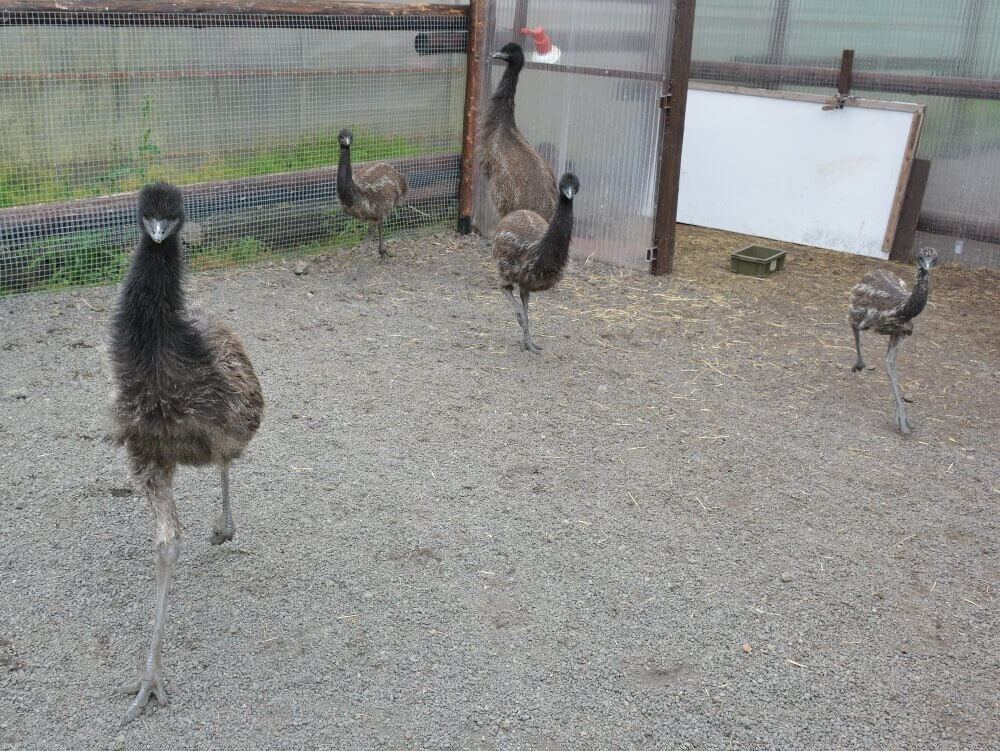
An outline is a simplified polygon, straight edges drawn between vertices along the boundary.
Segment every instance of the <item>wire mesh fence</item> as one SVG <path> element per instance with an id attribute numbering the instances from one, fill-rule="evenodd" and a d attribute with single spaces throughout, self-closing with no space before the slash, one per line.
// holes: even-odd
<path id="1" fill-rule="evenodd" d="M 384 224 L 387 232 L 454 222 L 461 146 L 467 16 L 464 12 L 442 13 L 432 16 L 103 13 L 86 14 L 2 13 L 0 39 L 0 294 L 114 281 L 121 276 L 138 235 L 133 192 L 143 184 L 160 178 L 184 187 L 189 221 L 183 237 L 193 269 L 248 263 L 275 254 L 299 253 L 359 242 L 367 227 L 340 212 L 335 198 L 340 128 L 354 129 L 353 162 L 387 160 L 409 179 L 409 195 Z M 452 44 L 435 43 L 448 36 Z"/>
<path id="2" fill-rule="evenodd" d="M 672 4 L 669 0 L 624 3 L 613 0 L 554 0 L 547 2 L 500 0 L 489 4 L 483 53 L 487 56 L 511 40 L 524 45 L 528 62 L 518 82 L 516 113 L 518 127 L 558 175 L 567 170 L 579 175 L 582 190 L 574 203 L 574 233 L 571 251 L 577 257 L 592 256 L 624 266 L 646 267 L 653 234 L 662 113 L 658 106 L 667 75 Z M 543 27 L 560 56 L 553 63 L 538 62 L 531 38 L 521 34 L 521 29 Z M 487 236 L 499 221 L 481 183 L 477 198 L 477 225 Z M 502 64 L 484 66 L 481 112 L 503 73 Z"/>
<path id="3" fill-rule="evenodd" d="M 831 94 L 843 49 L 854 49 L 852 93 L 872 99 L 900 100 L 928 105 L 917 156 L 932 161 L 919 227 L 917 243 L 936 246 L 945 259 L 1000 269 L 1000 99 L 1000 4 L 989 0 L 955 0 L 933 3 L 916 0 L 886 0 L 876 3 L 858 0 L 831 3 L 820 0 L 698 0 L 693 51 L 693 78 L 768 88 Z"/>

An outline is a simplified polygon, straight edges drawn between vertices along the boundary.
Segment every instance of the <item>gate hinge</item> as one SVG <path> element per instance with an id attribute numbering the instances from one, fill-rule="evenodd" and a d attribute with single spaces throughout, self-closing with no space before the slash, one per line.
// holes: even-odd
<path id="1" fill-rule="evenodd" d="M 646 260 L 650 262 L 657 260 L 657 246 L 654 246 L 647 249 L 646 254 Z"/>

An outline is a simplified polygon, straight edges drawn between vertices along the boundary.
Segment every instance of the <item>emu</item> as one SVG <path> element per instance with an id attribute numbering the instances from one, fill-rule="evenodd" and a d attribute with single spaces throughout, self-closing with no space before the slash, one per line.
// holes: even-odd
<path id="1" fill-rule="evenodd" d="M 547 223 L 539 214 L 530 210 L 519 210 L 506 215 L 497 226 L 492 252 L 497 264 L 503 292 L 513 306 L 516 318 L 523 330 L 522 350 L 539 353 L 542 349 L 532 341 L 529 323 L 529 306 L 530 292 L 549 290 L 561 279 L 568 257 L 573 225 L 573 200 L 580 187 L 579 179 L 571 173 L 564 173 L 559 182 L 559 202 L 551 221 Z M 514 297 L 512 288 L 516 284 L 519 288 L 520 304 Z"/>
<path id="2" fill-rule="evenodd" d="M 140 680 L 134 687 L 135 696 L 124 714 L 123 724 L 135 719 L 154 695 L 160 707 L 169 701 L 163 685 L 161 657 L 168 593 L 177 558 L 181 525 L 175 505 L 173 479 L 177 465 L 219 465 L 221 472 L 222 511 L 208 539 L 215 546 L 231 540 L 235 532 L 229 498 L 229 468 L 232 461 L 240 457 L 261 423 L 264 406 L 261 388 L 248 355 L 238 336 L 223 322 L 207 314 L 185 309 L 180 233 L 185 219 L 181 191 L 166 183 L 146 185 L 139 194 L 138 211 L 141 238 L 130 265 L 111 324 L 111 359 L 114 389 L 111 438 L 125 448 L 135 481 L 141 486 L 154 513 L 157 592 L 152 639 Z"/>
<path id="3" fill-rule="evenodd" d="M 491 57 L 507 61 L 507 67 L 495 92 L 490 99 L 479 135 L 480 150 L 480 163 L 489 185 L 489 196 L 500 218 L 518 210 L 531 210 L 547 222 L 553 217 L 559 198 L 555 176 L 551 167 L 527 141 L 517 127 L 514 115 L 516 89 L 524 61 L 523 51 L 519 44 L 509 43 Z"/>
<path id="4" fill-rule="evenodd" d="M 913 321 L 923 310 L 927 302 L 929 293 L 929 271 L 937 262 L 937 252 L 931 248 L 922 248 L 917 257 L 917 269 L 913 291 L 908 293 L 905 282 L 891 271 L 880 269 L 871 271 L 852 289 L 849 307 L 849 322 L 852 328 L 857 352 L 857 359 L 851 372 L 862 371 L 867 366 L 861 354 L 860 332 L 872 328 L 878 333 L 890 336 L 886 358 L 886 367 L 897 408 L 897 422 L 899 430 L 904 434 L 910 434 L 912 425 L 907 418 L 896 375 L 896 358 L 898 349 L 904 338 L 913 333 Z"/>
<path id="5" fill-rule="evenodd" d="M 369 223 L 369 230 L 359 251 L 358 266 L 376 228 L 378 232 L 378 250 L 381 261 L 390 255 L 384 250 L 382 223 L 407 193 L 409 187 L 404 177 L 386 162 L 367 163 L 353 169 L 351 158 L 351 148 L 354 138 L 352 130 L 342 129 L 339 134 L 340 152 L 337 179 L 337 194 L 344 211 L 348 215 Z"/>

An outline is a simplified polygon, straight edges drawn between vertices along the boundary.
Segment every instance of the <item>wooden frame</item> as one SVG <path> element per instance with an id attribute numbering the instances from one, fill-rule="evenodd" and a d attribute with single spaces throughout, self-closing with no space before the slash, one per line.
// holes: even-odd
<path id="1" fill-rule="evenodd" d="M 905 194 L 926 110 L 926 105 L 889 101 L 871 100 L 848 97 L 844 102 L 844 107 L 851 107 L 912 113 L 912 119 L 887 226 L 882 245 L 883 252 L 890 253 L 898 224 Z M 829 97 L 817 94 L 754 88 L 733 85 L 692 82 L 690 88 L 695 90 L 744 95 L 811 103 L 821 106 L 829 102 Z"/>

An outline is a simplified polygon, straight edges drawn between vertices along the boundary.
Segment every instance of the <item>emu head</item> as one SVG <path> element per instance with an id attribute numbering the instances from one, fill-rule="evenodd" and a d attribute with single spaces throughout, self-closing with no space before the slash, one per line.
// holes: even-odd
<path id="1" fill-rule="evenodd" d="M 344 148 L 350 148 L 354 139 L 353 132 L 349 129 L 345 128 L 339 132 L 338 139 L 340 146 Z"/>
<path id="2" fill-rule="evenodd" d="M 521 68 L 524 63 L 524 55 L 522 47 L 518 44 L 513 42 L 505 45 L 491 56 L 494 59 L 498 59 L 506 61 L 510 67 Z"/>
<path id="3" fill-rule="evenodd" d="M 921 249 L 917 257 L 917 263 L 919 268 L 926 272 L 928 271 L 937 264 L 938 254 L 934 248 L 927 247 Z"/>
<path id="4" fill-rule="evenodd" d="M 560 192 L 567 200 L 572 200 L 579 191 L 580 183 L 576 175 L 568 172 L 561 175 L 558 186 Z"/>
<path id="5" fill-rule="evenodd" d="M 144 232 L 156 243 L 161 243 L 180 229 L 185 219 L 182 194 L 179 189 L 165 182 L 158 182 L 144 186 L 139 195 L 138 208 L 140 224 Z"/>

